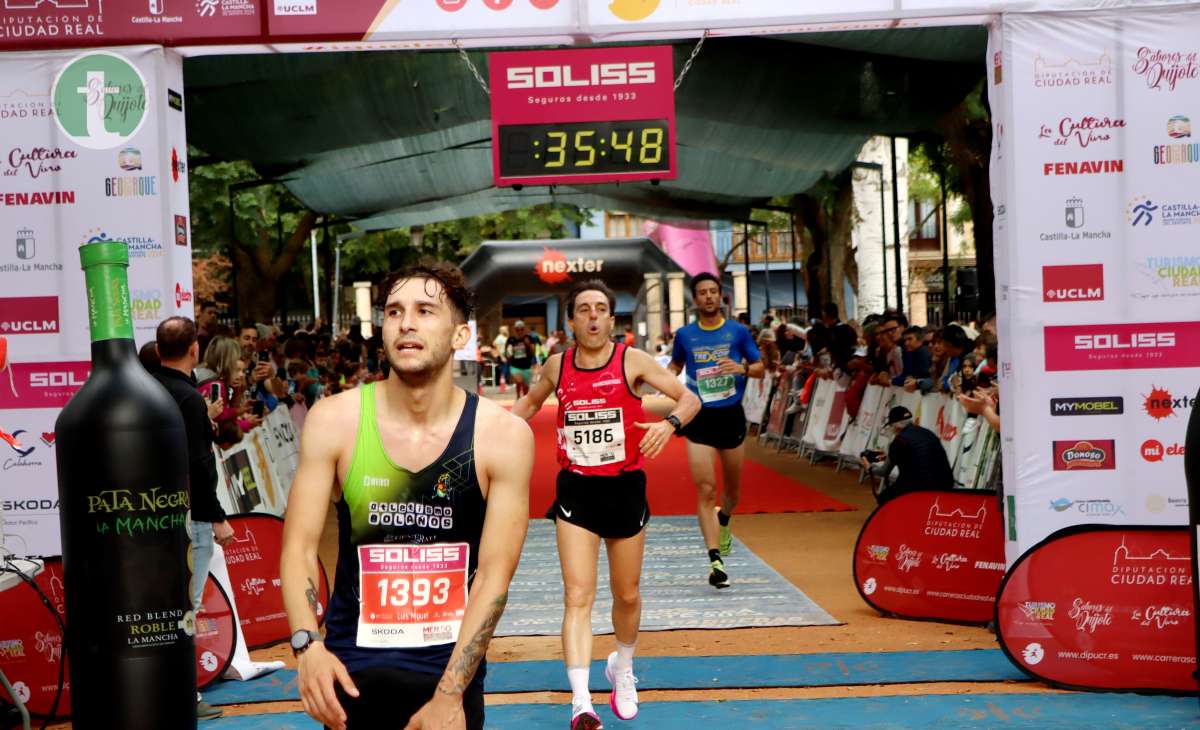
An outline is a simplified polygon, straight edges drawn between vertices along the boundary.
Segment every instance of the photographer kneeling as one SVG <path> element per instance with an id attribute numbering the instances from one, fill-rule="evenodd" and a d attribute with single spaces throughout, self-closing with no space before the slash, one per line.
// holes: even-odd
<path id="1" fill-rule="evenodd" d="M 945 450 L 936 434 L 915 424 L 911 412 L 903 406 L 895 406 L 889 412 L 886 425 L 896 432 L 885 457 L 884 453 L 868 451 L 861 455 L 862 466 L 873 476 L 882 477 L 883 483 L 875 495 L 880 504 L 907 492 L 926 490 L 949 490 L 955 487 L 954 478 Z M 898 469 L 898 474 L 893 482 L 889 478 L 893 469 Z"/>

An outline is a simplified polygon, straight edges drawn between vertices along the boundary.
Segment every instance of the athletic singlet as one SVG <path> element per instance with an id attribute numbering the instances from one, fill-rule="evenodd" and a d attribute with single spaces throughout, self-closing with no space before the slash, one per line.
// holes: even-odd
<path id="1" fill-rule="evenodd" d="M 336 507 L 339 535 L 339 550 L 335 582 L 326 623 L 326 645 L 352 672 L 371 667 L 390 667 L 441 675 L 452 653 L 469 585 L 474 578 L 486 505 L 476 475 L 473 439 L 478 396 L 467 392 L 463 410 L 444 452 L 427 467 L 414 473 L 393 464 L 382 443 L 376 421 L 375 383 L 359 386 L 361 410 L 353 457 Z M 481 682 L 486 668 L 482 662 L 472 682 Z"/>
<path id="2" fill-rule="evenodd" d="M 644 461 L 639 448 L 641 430 L 634 423 L 646 421 L 640 398 L 632 393 L 625 378 L 624 359 L 628 348 L 624 344 L 615 343 L 608 362 L 599 369 L 581 369 L 574 364 L 575 348 L 568 349 L 563 355 L 556 397 L 559 403 L 557 418 L 557 460 L 563 469 L 585 476 L 610 476 L 641 469 Z"/>

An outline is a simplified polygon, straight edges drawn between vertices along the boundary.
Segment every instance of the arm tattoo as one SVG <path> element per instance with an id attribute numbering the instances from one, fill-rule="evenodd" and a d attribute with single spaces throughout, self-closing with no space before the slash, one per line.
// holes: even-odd
<path id="1" fill-rule="evenodd" d="M 318 592 L 315 584 L 312 578 L 308 577 L 308 587 L 305 592 L 306 598 L 315 618 L 319 618 L 320 613 L 319 609 Z"/>
<path id="2" fill-rule="evenodd" d="M 449 695 L 461 695 L 468 686 L 485 654 L 493 633 L 499 621 L 507 602 L 507 591 L 492 602 L 490 611 L 483 624 L 472 638 L 463 646 L 458 660 L 443 677 L 437 687 L 439 692 Z"/>

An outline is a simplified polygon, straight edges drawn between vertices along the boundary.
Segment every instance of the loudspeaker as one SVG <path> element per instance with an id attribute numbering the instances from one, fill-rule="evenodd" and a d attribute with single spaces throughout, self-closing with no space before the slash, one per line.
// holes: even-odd
<path id="1" fill-rule="evenodd" d="M 956 270 L 956 285 L 955 310 L 959 312 L 974 312 L 978 310 L 979 304 L 978 273 L 975 267 L 964 267 Z"/>

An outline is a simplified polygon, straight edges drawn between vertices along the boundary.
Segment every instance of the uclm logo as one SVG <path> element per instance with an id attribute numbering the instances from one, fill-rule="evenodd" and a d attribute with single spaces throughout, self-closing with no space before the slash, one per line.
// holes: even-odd
<path id="1" fill-rule="evenodd" d="M 566 65 L 528 66 L 514 66 L 506 69 L 506 84 L 508 89 L 554 88 L 600 86 L 621 86 L 654 84 L 656 80 L 656 70 L 654 61 L 639 62 L 616 62 L 592 64 L 583 69 Z"/>
<path id="2" fill-rule="evenodd" d="M 542 256 L 535 266 L 535 273 L 541 281 L 547 284 L 556 284 L 571 280 L 571 274 L 580 273 L 594 273 L 601 272 L 604 262 L 603 258 L 592 259 L 580 257 L 569 259 L 560 251 L 546 246 Z"/>
<path id="3" fill-rule="evenodd" d="M 1043 302 L 1053 302 L 1100 301 L 1104 299 L 1103 264 L 1083 264 L 1077 265 L 1043 266 Z"/>
<path id="4" fill-rule="evenodd" d="M 1055 471 L 1098 470 L 1115 470 L 1115 440 L 1099 440 L 1053 441 L 1054 462 L 1053 467 Z"/>
<path id="5" fill-rule="evenodd" d="M 1125 370 L 1135 369 L 1200 367 L 1200 322 L 1165 322 L 1125 324 L 1049 326 L 1044 329 L 1045 366 L 1047 371 Z"/>
<path id="6" fill-rule="evenodd" d="M 53 296 L 44 296 L 40 297 L 0 297 L 0 335 L 54 334 L 59 332 L 59 309 L 58 298 Z"/>

